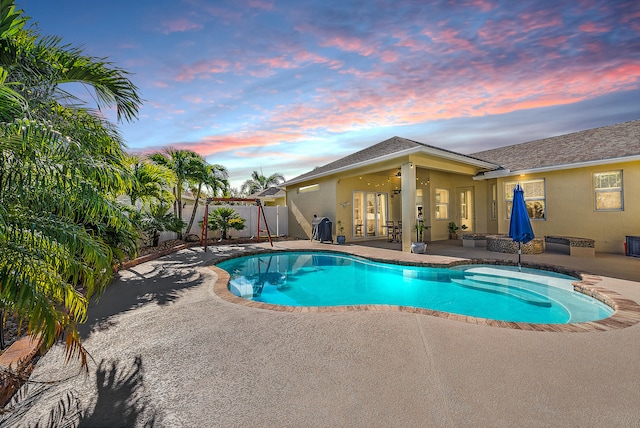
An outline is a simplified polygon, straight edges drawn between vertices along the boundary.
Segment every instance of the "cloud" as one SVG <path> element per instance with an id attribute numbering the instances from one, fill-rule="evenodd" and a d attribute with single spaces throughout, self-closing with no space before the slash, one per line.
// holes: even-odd
<path id="1" fill-rule="evenodd" d="M 579 26 L 578 28 L 581 32 L 588 33 L 605 33 L 611 31 L 611 28 L 600 23 L 588 22 Z"/>
<path id="2" fill-rule="evenodd" d="M 180 81 L 191 81 L 197 77 L 202 78 L 208 78 L 210 75 L 228 72 L 231 68 L 232 64 L 228 60 L 215 59 L 211 60 L 205 61 L 200 61 L 191 65 L 183 66 L 180 73 L 174 77 L 175 80 Z"/>
<path id="3" fill-rule="evenodd" d="M 203 29 L 203 25 L 199 23 L 196 23 L 185 18 L 180 18 L 175 20 L 163 22 L 161 32 L 168 35 L 169 34 L 179 32 L 183 32 Z"/>
<path id="4" fill-rule="evenodd" d="M 312 158 L 331 156 L 326 141 L 333 141 L 343 135 L 376 135 L 399 128 L 417 127 L 426 133 L 432 123 L 450 121 L 468 123 L 476 118 L 506 117 L 512 114 L 573 106 L 613 93 L 640 89 L 639 24 L 633 19 L 634 3 L 550 2 L 501 4 L 487 0 L 424 3 L 406 0 L 359 9 L 347 2 L 333 2 L 283 8 L 275 2 L 243 0 L 236 9 L 229 4 L 187 0 L 201 15 L 188 10 L 183 11 L 191 20 L 176 20 L 175 30 L 182 29 L 178 47 L 164 47 L 169 56 L 149 79 L 148 88 L 155 84 L 164 89 L 147 98 L 158 113 L 150 116 L 155 124 L 166 123 L 169 128 L 160 137 L 201 154 L 228 160 L 308 163 L 307 155 L 292 148 L 320 140 Z M 188 25 L 202 21 L 197 40 Z M 474 138 L 461 129 L 452 130 L 468 139 Z"/>
<path id="5" fill-rule="evenodd" d="M 264 10 L 269 11 L 273 9 L 273 2 L 269 1 L 261 0 L 249 0 L 248 4 L 251 8 L 260 9 Z"/>

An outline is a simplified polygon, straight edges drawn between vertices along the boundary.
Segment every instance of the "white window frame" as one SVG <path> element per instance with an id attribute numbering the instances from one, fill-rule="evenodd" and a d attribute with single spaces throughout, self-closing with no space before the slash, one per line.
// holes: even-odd
<path id="1" fill-rule="evenodd" d="M 598 212 L 624 211 L 624 203 L 623 180 L 623 172 L 620 168 L 620 170 L 614 170 L 597 172 L 593 173 L 593 180 L 594 202 L 594 210 Z M 598 208 L 598 197 L 600 193 L 613 193 L 616 192 L 620 194 L 620 206 L 615 208 Z M 619 180 L 620 186 L 597 188 L 597 175 L 613 174 L 611 173 L 619 173 L 620 177 Z"/>
<path id="2" fill-rule="evenodd" d="M 441 188 L 436 188 L 435 193 L 434 200 L 435 198 L 434 207 L 435 207 L 434 211 L 435 215 L 434 216 L 436 220 L 449 220 L 450 216 L 449 214 L 450 212 L 449 208 L 450 200 L 450 193 L 449 189 Z M 439 216 L 440 212 L 440 207 L 444 207 L 446 212 L 444 216 Z M 446 202 L 442 202 L 442 199 L 439 194 L 441 192 L 446 195 Z"/>
<path id="3" fill-rule="evenodd" d="M 545 221 L 547 218 L 546 193 L 546 182 L 544 178 L 539 179 L 519 180 L 505 183 L 505 201 L 506 219 L 510 220 L 511 208 L 510 204 L 513 200 L 513 189 L 519 182 L 525 191 L 524 196 L 525 201 L 527 204 L 527 208 L 529 208 L 529 203 L 542 202 L 542 217 L 530 217 L 531 220 L 536 221 Z M 540 183 L 541 181 L 543 192 L 542 196 L 534 196 L 528 195 L 526 190 L 527 184 L 534 183 Z"/>
<path id="4" fill-rule="evenodd" d="M 497 206 L 498 202 L 497 193 L 497 184 L 492 182 L 491 187 L 491 220 L 493 221 L 497 221 L 498 217 L 497 212 Z"/>

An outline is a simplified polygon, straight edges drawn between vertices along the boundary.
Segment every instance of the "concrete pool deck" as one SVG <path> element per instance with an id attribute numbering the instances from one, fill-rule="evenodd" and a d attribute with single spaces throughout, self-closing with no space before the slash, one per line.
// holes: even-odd
<path id="1" fill-rule="evenodd" d="M 279 312 L 229 303 L 212 292 L 218 276 L 207 266 L 220 258 L 269 245 L 265 244 L 209 248 L 207 253 L 196 247 L 124 270 L 92 309 L 82 332 L 85 344 L 92 355 L 87 376 L 73 363 L 65 365 L 62 349 L 53 349 L 38 362 L 31 381 L 58 383 L 29 385 L 33 405 L 18 419 L 20 427 L 53 421 L 50 411 L 57 406 L 73 421 L 84 415 L 83 426 L 165 426 L 169 427 L 222 426 L 320 426 L 539 427 L 544 426 L 633 427 L 640 419 L 640 325 L 608 331 L 575 333 L 527 331 L 492 327 L 406 312 L 366 311 L 323 313 Z M 584 265 L 584 271 L 604 276 L 608 288 L 633 301 L 640 302 L 640 283 L 603 274 L 640 275 L 640 260 L 621 256 L 569 261 Z M 350 246 L 378 257 L 447 261 L 453 258 L 478 258 L 474 251 L 483 252 L 485 258 L 495 258 L 495 254 L 447 243 L 430 245 L 427 255 L 416 255 L 370 246 Z M 335 246 L 299 241 L 276 242 L 277 247 L 339 249 Z M 564 262 L 564 255 L 547 254 L 522 257 L 550 257 L 542 262 L 581 270 Z"/>

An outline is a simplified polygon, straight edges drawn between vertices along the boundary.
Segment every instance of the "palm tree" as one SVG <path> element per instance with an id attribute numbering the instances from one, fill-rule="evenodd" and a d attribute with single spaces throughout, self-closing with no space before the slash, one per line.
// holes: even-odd
<path id="1" fill-rule="evenodd" d="M 245 221 L 233 208 L 225 207 L 219 207 L 211 212 L 208 218 L 208 228 L 211 230 L 221 230 L 221 240 L 227 240 L 227 233 L 230 229 L 241 230 L 245 228 Z"/>
<path id="2" fill-rule="evenodd" d="M 184 222 L 178 219 L 173 213 L 169 212 L 170 205 L 163 202 L 149 206 L 149 211 L 140 213 L 141 217 L 140 222 L 143 230 L 147 233 L 151 240 L 151 245 L 156 248 L 159 244 L 159 240 L 161 232 L 166 231 L 170 231 L 180 233 L 184 226 Z"/>
<path id="3" fill-rule="evenodd" d="M 138 200 L 144 203 L 155 202 L 173 202 L 173 194 L 168 189 L 174 185 L 175 180 L 175 176 L 171 170 L 165 167 L 145 160 L 138 156 L 130 155 L 126 157 L 126 162 L 132 176 L 132 184 L 126 193 L 130 199 L 131 205 L 135 206 Z"/>
<path id="4" fill-rule="evenodd" d="M 180 150 L 170 147 L 165 150 L 165 153 L 155 153 L 150 156 L 150 159 L 157 164 L 172 170 L 176 177 L 174 189 L 174 194 L 175 198 L 174 209 L 175 213 L 180 220 L 183 220 L 182 209 L 182 190 L 189 181 L 197 180 L 202 171 L 202 166 L 205 162 L 203 158 L 195 152 L 188 150 Z"/>
<path id="5" fill-rule="evenodd" d="M 114 126 L 91 111 L 82 107 L 60 87 L 66 82 L 79 82 L 94 89 L 98 108 L 115 105 L 119 120 L 130 120 L 136 117 L 140 103 L 136 88 L 128 79 L 125 72 L 99 59 L 86 56 L 78 49 L 62 46 L 58 38 L 41 36 L 23 28 L 27 20 L 11 0 L 0 0 L 0 146 L 0 282 L 0 306 L 26 321 L 28 332 L 41 338 L 45 347 L 51 346 L 57 338 L 64 336 L 68 357 L 79 356 L 86 367 L 86 353 L 81 344 L 77 325 L 85 321 L 89 299 L 111 280 L 113 255 L 121 244 L 129 248 L 136 236 L 132 223 L 115 198 L 129 186 L 122 140 Z"/>
<path id="6" fill-rule="evenodd" d="M 276 186 L 284 182 L 285 180 L 284 176 L 280 173 L 275 173 L 267 177 L 262 174 L 262 170 L 259 174 L 255 169 L 252 173 L 252 178 L 244 182 L 241 188 L 241 193 L 246 193 L 250 195 L 255 193 L 266 189 L 272 186 Z"/>
<path id="7" fill-rule="evenodd" d="M 220 193 L 224 194 L 229 185 L 228 180 L 228 170 L 223 166 L 218 164 L 210 165 L 205 163 L 201 167 L 199 174 L 193 174 L 197 176 L 195 191 L 196 196 L 194 205 L 189 222 L 186 229 L 186 233 L 189 234 L 194 222 L 203 185 L 209 190 L 209 196 L 214 197 Z"/>

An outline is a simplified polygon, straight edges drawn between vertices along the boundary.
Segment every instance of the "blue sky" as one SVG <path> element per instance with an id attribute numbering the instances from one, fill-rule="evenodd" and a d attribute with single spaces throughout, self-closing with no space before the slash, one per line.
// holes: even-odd
<path id="1" fill-rule="evenodd" d="M 463 153 L 468 153 L 640 118 L 640 1 L 571 0 L 511 1 L 468 0 L 462 1 L 235 0 L 231 1 L 183 0 L 89 2 L 77 0 L 15 0 L 42 34 L 60 36 L 65 43 L 83 47 L 87 55 L 104 58 L 129 72 L 145 101 L 137 121 L 119 126 L 126 143 L 132 152 L 149 153 L 172 147 L 190 149 L 229 169 L 233 186 L 238 187 L 256 169 L 267 175 L 280 171 L 288 179 L 395 135 Z"/>

